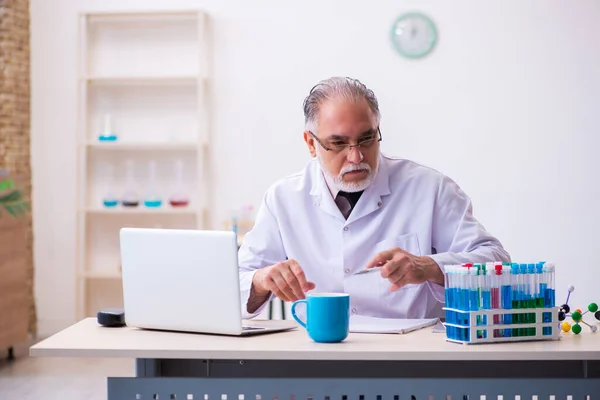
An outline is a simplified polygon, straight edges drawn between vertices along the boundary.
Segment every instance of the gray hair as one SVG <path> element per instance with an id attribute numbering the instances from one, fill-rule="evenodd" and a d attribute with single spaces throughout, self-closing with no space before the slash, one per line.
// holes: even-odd
<path id="1" fill-rule="evenodd" d="M 309 94 L 305 99 L 303 105 L 305 124 L 305 129 L 310 130 L 314 132 L 316 128 L 320 106 L 324 101 L 335 98 L 341 98 L 354 101 L 366 100 L 378 123 L 380 120 L 380 114 L 378 101 L 373 91 L 356 79 L 345 77 L 333 77 L 320 82 L 312 88 Z"/>

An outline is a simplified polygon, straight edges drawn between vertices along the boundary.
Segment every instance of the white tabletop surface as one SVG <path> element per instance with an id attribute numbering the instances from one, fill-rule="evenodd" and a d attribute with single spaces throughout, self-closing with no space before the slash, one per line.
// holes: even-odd
<path id="1" fill-rule="evenodd" d="M 444 333 L 433 333 L 431 327 L 406 334 L 365 334 L 351 333 L 344 342 L 333 344 L 314 343 L 300 326 L 291 331 L 243 337 L 220 336 L 201 334 L 152 331 L 127 327 L 119 328 L 106 328 L 99 325 L 95 318 L 87 318 L 30 347 L 30 355 L 34 357 L 90 357 L 113 358 L 156 358 L 257 360 L 264 359 L 308 360 L 567 360 L 600 360 L 600 333 L 591 333 L 587 328 L 580 334 L 564 333 L 559 341 L 544 341 L 466 345 L 447 342 Z M 256 322 L 276 324 L 281 321 L 251 321 Z"/>

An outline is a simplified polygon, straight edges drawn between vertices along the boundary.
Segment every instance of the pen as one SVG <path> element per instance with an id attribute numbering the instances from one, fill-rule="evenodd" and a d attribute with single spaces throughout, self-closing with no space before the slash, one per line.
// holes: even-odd
<path id="1" fill-rule="evenodd" d="M 377 272 L 381 270 L 382 267 L 373 267 L 375 268 L 365 269 L 361 270 L 355 273 L 355 275 L 365 274 L 373 272 Z"/>

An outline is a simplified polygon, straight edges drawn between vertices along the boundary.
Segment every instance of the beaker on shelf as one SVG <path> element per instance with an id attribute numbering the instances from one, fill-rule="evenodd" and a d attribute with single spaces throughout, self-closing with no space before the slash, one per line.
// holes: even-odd
<path id="1" fill-rule="evenodd" d="M 162 206 L 162 201 L 160 197 L 157 192 L 156 185 L 156 161 L 149 161 L 148 182 L 148 187 L 146 196 L 144 200 L 144 206 L 151 208 L 156 208 Z"/>
<path id="2" fill-rule="evenodd" d="M 103 200 L 103 205 L 110 208 L 115 207 L 118 205 L 118 200 L 114 197 L 109 196 L 105 196 L 105 197 Z"/>
<path id="3" fill-rule="evenodd" d="M 105 166 L 104 171 L 106 175 L 106 183 L 107 181 L 104 197 L 103 195 L 102 201 L 103 205 L 110 208 L 114 207 L 118 205 L 118 200 L 114 193 L 113 184 L 114 186 L 114 175 L 113 166 L 107 163 Z"/>
<path id="4" fill-rule="evenodd" d="M 140 201 L 139 196 L 135 188 L 136 187 L 135 180 L 134 169 L 134 165 L 133 161 L 129 160 L 126 162 L 127 168 L 127 173 L 126 184 L 125 188 L 121 202 L 124 207 L 137 207 Z"/>
<path id="5" fill-rule="evenodd" d="M 175 168 L 176 180 L 175 187 L 173 195 L 169 198 L 169 202 L 171 206 L 176 207 L 186 207 L 189 203 L 189 197 L 183 189 L 183 163 L 180 159 L 175 162 Z"/>
<path id="6" fill-rule="evenodd" d="M 106 114 L 104 118 L 104 126 L 102 132 L 99 134 L 98 139 L 100 141 L 116 141 L 117 137 L 116 133 L 112 131 L 111 123 L 110 114 Z"/>

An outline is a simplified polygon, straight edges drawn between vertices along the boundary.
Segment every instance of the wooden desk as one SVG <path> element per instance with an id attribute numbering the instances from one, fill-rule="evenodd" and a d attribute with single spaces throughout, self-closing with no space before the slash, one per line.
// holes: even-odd
<path id="1" fill-rule="evenodd" d="M 383 400 L 426 399 L 463 399 L 464 395 L 475 396 L 486 395 L 488 400 L 501 394 L 505 400 L 518 395 L 524 400 L 536 394 L 539 400 L 548 399 L 551 394 L 558 400 L 570 395 L 575 399 L 597 398 L 600 394 L 600 333 L 565 334 L 560 341 L 474 345 L 470 346 L 446 342 L 444 333 L 435 333 L 429 328 L 403 335 L 351 334 L 345 342 L 337 344 L 321 344 L 312 342 L 302 328 L 287 332 L 244 337 L 232 337 L 142 330 L 131 328 L 102 328 L 92 319 L 86 319 L 33 346 L 29 354 L 34 357 L 115 357 L 136 359 L 136 378 L 108 378 L 108 399 L 182 399 L 221 400 L 223 395 L 238 400 L 241 394 L 246 400 L 257 395 L 263 400 L 278 398 L 288 400 L 292 394 L 297 399 L 330 399 Z M 276 325 L 282 321 L 259 321 Z"/>

